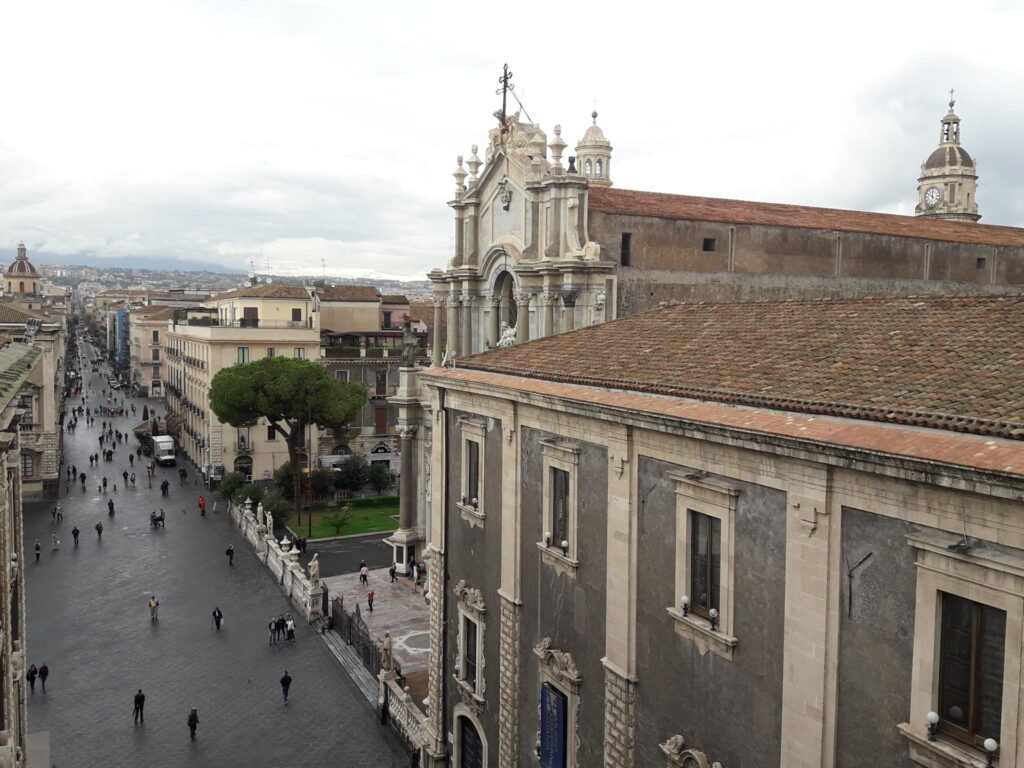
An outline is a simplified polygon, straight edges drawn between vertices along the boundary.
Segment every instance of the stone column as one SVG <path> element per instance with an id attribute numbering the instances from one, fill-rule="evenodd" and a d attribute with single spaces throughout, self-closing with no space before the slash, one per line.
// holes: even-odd
<path id="1" fill-rule="evenodd" d="M 429 732 L 428 755 L 427 766 L 448 764 L 445 759 L 446 751 L 445 747 L 444 714 L 442 707 L 446 655 L 443 606 L 446 598 L 444 587 L 445 553 L 431 544 L 429 548 L 428 577 L 429 591 L 431 598 L 429 607 L 430 627 L 430 636 L 428 676 L 428 709 L 426 725 Z"/>
<path id="2" fill-rule="evenodd" d="M 489 300 L 491 314 L 490 321 L 489 341 L 492 348 L 496 347 L 501 335 L 501 295 L 492 295 Z"/>
<path id="3" fill-rule="evenodd" d="M 463 297 L 461 316 L 460 320 L 461 324 L 460 330 L 462 342 L 459 351 L 459 356 L 464 357 L 472 354 L 473 324 L 473 311 L 476 298 L 467 293 Z"/>
<path id="4" fill-rule="evenodd" d="M 454 294 L 447 298 L 447 318 L 445 346 L 446 350 L 451 350 L 456 349 L 458 342 L 458 309 L 459 297 Z"/>
<path id="5" fill-rule="evenodd" d="M 433 334 L 432 353 L 432 367 L 440 366 L 443 354 L 441 340 L 441 327 L 442 309 L 444 302 L 444 298 L 437 298 L 434 300 L 433 317 L 433 328 L 431 329 Z"/>
<path id="6" fill-rule="evenodd" d="M 399 515 L 399 531 L 409 531 L 412 527 L 412 521 L 415 502 L 414 476 L 413 467 L 415 462 L 414 451 L 414 439 L 417 429 L 416 425 L 401 425 L 397 428 L 399 433 L 401 470 L 400 478 Z"/>
<path id="7" fill-rule="evenodd" d="M 554 319 L 554 314 L 555 304 L 557 300 L 557 294 L 549 292 L 543 293 L 544 311 L 544 328 L 541 334 L 543 336 L 550 336 L 555 334 Z"/>
<path id="8" fill-rule="evenodd" d="M 578 295 L 578 291 L 572 291 L 566 290 L 561 294 L 564 307 L 563 314 L 563 332 L 572 331 L 575 326 L 575 306 Z"/>
<path id="9" fill-rule="evenodd" d="M 529 311 L 531 294 L 526 292 L 521 292 L 516 296 L 517 306 L 517 324 L 516 328 L 517 332 L 517 342 L 521 343 L 529 340 Z"/>

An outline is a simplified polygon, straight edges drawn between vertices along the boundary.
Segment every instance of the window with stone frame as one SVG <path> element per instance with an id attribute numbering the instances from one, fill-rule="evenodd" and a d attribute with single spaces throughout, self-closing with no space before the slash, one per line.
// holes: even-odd
<path id="1" fill-rule="evenodd" d="M 980 748 L 985 738 L 1000 739 L 1006 626 L 1006 612 L 953 594 L 942 593 L 939 668 L 938 709 L 941 729 L 955 738 Z"/>
<path id="2" fill-rule="evenodd" d="M 711 477 L 704 473 L 679 471 L 668 474 L 676 484 L 675 587 L 675 601 L 667 610 L 675 621 L 677 634 L 696 642 L 701 653 L 710 650 L 731 661 L 738 640 L 734 635 L 734 543 L 736 510 L 740 490 L 727 480 Z"/>
<path id="3" fill-rule="evenodd" d="M 28 453 L 21 453 L 21 473 L 22 477 L 30 477 L 34 475 L 34 458 L 32 454 Z"/>
<path id="4" fill-rule="evenodd" d="M 988 541 L 963 553 L 963 535 L 923 527 L 907 535 L 908 544 L 916 550 L 916 591 L 913 672 L 908 722 L 897 725 L 907 740 L 911 762 L 944 767 L 985 763 L 984 740 L 990 737 L 1005 747 L 1018 731 L 1021 706 L 1021 675 L 1024 641 L 1020 628 L 1024 623 L 1024 559 L 1018 549 Z M 927 738 L 928 714 L 938 714 L 937 739 Z M 969 506 L 963 516 L 973 519 Z"/>
<path id="5" fill-rule="evenodd" d="M 580 697 L 582 680 L 580 672 L 571 653 L 552 647 L 551 638 L 545 637 L 533 650 L 539 662 L 539 674 L 540 720 L 537 733 L 538 751 L 538 764 L 547 768 L 577 768 L 580 763 Z"/>
<path id="6" fill-rule="evenodd" d="M 459 580 L 454 589 L 454 593 L 458 616 L 457 664 L 455 676 L 462 689 L 469 697 L 469 703 L 483 703 L 485 691 L 484 670 L 485 665 L 484 650 L 484 634 L 486 627 L 486 610 L 482 594 L 479 590 L 468 586 L 464 580 Z"/>
<path id="7" fill-rule="evenodd" d="M 579 567 L 578 550 L 579 503 L 578 497 L 580 445 L 574 441 L 556 439 L 541 440 L 543 461 L 543 539 L 538 544 L 546 562 L 570 574 Z"/>
<path id="8" fill-rule="evenodd" d="M 481 525 L 485 515 L 483 480 L 485 463 L 486 422 L 483 418 L 473 417 L 461 417 L 458 422 L 462 437 L 462 446 L 461 457 L 462 463 L 460 492 L 458 506 L 461 516 L 472 526 Z"/>

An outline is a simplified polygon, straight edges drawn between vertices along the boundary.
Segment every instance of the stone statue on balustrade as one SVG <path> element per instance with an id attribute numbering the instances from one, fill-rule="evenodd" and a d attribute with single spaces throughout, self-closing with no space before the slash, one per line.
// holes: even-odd
<path id="1" fill-rule="evenodd" d="M 319 553 L 316 553 L 308 564 L 308 572 L 310 581 L 313 586 L 319 585 L 320 575 L 320 566 L 318 561 Z"/>
<path id="2" fill-rule="evenodd" d="M 388 631 L 386 631 L 382 645 L 381 667 L 384 672 L 390 673 L 394 671 L 393 646 L 393 642 Z"/>

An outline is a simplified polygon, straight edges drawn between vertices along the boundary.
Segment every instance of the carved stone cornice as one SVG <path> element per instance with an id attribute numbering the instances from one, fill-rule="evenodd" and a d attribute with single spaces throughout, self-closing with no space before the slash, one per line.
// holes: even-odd
<path id="1" fill-rule="evenodd" d="M 532 298 L 532 294 L 528 292 L 521 292 L 516 294 L 516 302 L 518 306 L 524 307 L 528 307 L 530 303 Z"/>
<path id="2" fill-rule="evenodd" d="M 481 590 L 467 586 L 466 580 L 461 580 L 454 586 L 454 594 L 456 601 L 468 609 L 479 615 L 486 613 L 486 608 Z"/>
<path id="3" fill-rule="evenodd" d="M 703 751 L 695 749 L 685 749 L 685 739 L 677 733 L 659 746 L 668 759 L 667 768 L 722 768 L 721 763 L 717 762 L 712 763 Z"/>
<path id="4" fill-rule="evenodd" d="M 546 637 L 534 647 L 534 652 L 548 672 L 555 680 L 568 686 L 575 691 L 579 688 L 581 681 L 581 675 L 571 653 L 558 650 L 551 647 L 551 637 Z"/>
<path id="5" fill-rule="evenodd" d="M 398 425 L 397 430 L 400 439 L 405 440 L 414 438 L 418 429 L 418 425 Z"/>

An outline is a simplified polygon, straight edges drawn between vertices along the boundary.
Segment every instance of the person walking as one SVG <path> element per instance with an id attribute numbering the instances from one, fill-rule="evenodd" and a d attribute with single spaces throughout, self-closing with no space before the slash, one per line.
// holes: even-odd
<path id="1" fill-rule="evenodd" d="M 206 506 L 206 501 L 204 496 L 200 495 L 198 498 L 198 506 L 201 513 L 201 516 L 205 516 Z"/>
<path id="2" fill-rule="evenodd" d="M 212 614 L 215 624 L 217 631 L 220 631 L 223 620 L 223 614 L 217 606 L 215 608 Z"/>
<path id="3" fill-rule="evenodd" d="M 38 674 L 38 670 L 34 664 L 29 667 L 26 673 L 26 679 L 28 680 L 30 687 L 30 692 L 34 693 L 36 679 Z"/>
<path id="4" fill-rule="evenodd" d="M 393 583 L 396 581 L 396 565 L 393 561 L 389 569 L 390 582 Z"/>
<path id="5" fill-rule="evenodd" d="M 115 508 L 113 500 L 109 499 L 107 504 L 108 510 L 108 514 L 112 517 L 115 513 Z"/>
<path id="6" fill-rule="evenodd" d="M 122 473 L 124 487 L 128 487 L 128 473 L 125 469 Z"/>
<path id="7" fill-rule="evenodd" d="M 196 707 L 192 707 L 188 717 L 187 723 L 190 733 L 190 740 L 195 741 L 196 730 L 199 723 L 199 720 Z"/>
<path id="8" fill-rule="evenodd" d="M 59 550 L 60 546 L 60 542 L 57 536 L 56 532 L 51 532 L 51 551 Z"/>
<path id="9" fill-rule="evenodd" d="M 269 638 L 268 645 L 276 644 L 277 640 L 277 625 L 276 618 L 272 618 L 269 623 Z"/>
<path id="10" fill-rule="evenodd" d="M 130 483 L 133 488 L 136 484 L 136 476 L 134 472 L 132 472 L 130 476 Z"/>
<path id="11" fill-rule="evenodd" d="M 276 622 L 277 638 L 279 641 L 285 637 L 286 621 L 283 615 L 276 618 Z"/>
<path id="12" fill-rule="evenodd" d="M 97 531 L 98 540 L 102 540 L 103 524 L 98 522 L 95 526 L 96 533 Z"/>
<path id="13" fill-rule="evenodd" d="M 280 679 L 280 684 L 281 686 L 285 704 L 287 707 L 288 703 L 289 691 L 292 681 L 293 680 L 286 669 L 283 676 Z"/>
<path id="14" fill-rule="evenodd" d="M 141 689 L 138 690 L 134 697 L 134 703 L 133 716 L 135 724 L 144 723 L 144 715 L 145 695 Z"/>
<path id="15" fill-rule="evenodd" d="M 74 542 L 74 546 L 78 548 L 80 531 L 76 525 L 72 530 L 72 534 Z"/>
<path id="16" fill-rule="evenodd" d="M 367 596 L 368 609 L 371 613 L 373 610 L 373 604 L 375 597 L 374 592 L 370 591 Z"/>
<path id="17" fill-rule="evenodd" d="M 35 554 L 35 559 L 38 564 L 41 552 L 41 545 L 38 539 L 36 539 L 34 545 L 33 549 Z"/>
<path id="18" fill-rule="evenodd" d="M 59 503 L 56 507 L 56 521 L 58 525 L 62 524 L 63 520 L 63 507 Z"/>
<path id="19" fill-rule="evenodd" d="M 135 454 L 129 453 L 129 460 L 130 464 L 132 467 L 134 466 Z"/>
<path id="20" fill-rule="evenodd" d="M 289 614 L 285 622 L 285 625 L 287 641 L 294 642 L 295 638 L 295 623 L 293 618 Z"/>
<path id="21" fill-rule="evenodd" d="M 364 563 L 360 569 L 360 585 L 368 585 L 368 566 Z"/>
<path id="22" fill-rule="evenodd" d="M 159 603 L 154 594 L 148 602 L 149 609 L 151 614 L 151 621 L 158 621 L 158 611 Z"/>
<path id="23" fill-rule="evenodd" d="M 47 693 L 46 692 L 46 682 L 49 673 L 48 666 L 44 663 L 38 670 L 39 679 L 41 684 L 43 694 Z"/>
<path id="24" fill-rule="evenodd" d="M 229 566 L 233 566 L 233 559 L 235 551 L 233 545 L 229 544 L 225 551 L 225 555 L 229 558 Z"/>

